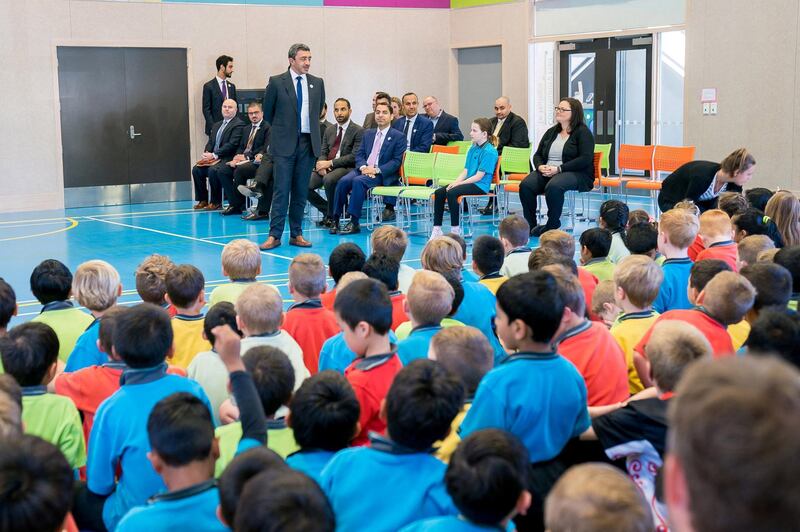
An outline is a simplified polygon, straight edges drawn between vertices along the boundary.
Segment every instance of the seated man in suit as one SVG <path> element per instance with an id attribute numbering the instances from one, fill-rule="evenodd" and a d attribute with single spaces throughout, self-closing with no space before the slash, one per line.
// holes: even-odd
<path id="1" fill-rule="evenodd" d="M 260 164 L 256 164 L 255 174 L 252 180 L 248 183 L 238 185 L 237 189 L 243 196 L 256 198 L 256 204 L 252 209 L 247 211 L 242 214 L 242 219 L 248 221 L 254 221 L 268 219 L 273 197 L 273 162 L 272 157 L 269 153 L 269 145 L 266 143 L 262 150 L 257 156 L 261 156 L 260 160 Z"/>
<path id="2" fill-rule="evenodd" d="M 406 139 L 406 149 L 414 152 L 429 153 L 433 139 L 433 123 L 428 117 L 418 114 L 418 99 L 416 94 L 408 92 L 402 96 L 402 107 L 403 115 L 392 123 L 392 128 L 402 132 Z M 397 199 L 393 197 L 384 197 L 385 206 L 382 216 L 382 221 L 387 222 L 395 219 L 394 207 Z"/>
<path id="3" fill-rule="evenodd" d="M 406 146 L 406 140 L 400 131 L 390 127 L 392 113 L 390 104 L 381 102 L 376 105 L 375 114 L 377 128 L 364 131 L 362 142 L 356 156 L 355 169 L 340 179 L 336 187 L 334 198 L 333 223 L 330 234 L 351 234 L 360 233 L 359 219 L 367 190 L 377 186 L 395 186 L 399 179 L 399 172 Z M 339 227 L 339 220 L 346 205 L 350 220 L 341 230 Z"/>
<path id="4" fill-rule="evenodd" d="M 210 136 L 213 124 L 223 119 L 221 112 L 222 102 L 227 99 L 237 100 L 236 89 L 235 85 L 228 80 L 234 72 L 234 65 L 233 58 L 227 55 L 222 55 L 216 59 L 217 73 L 215 77 L 204 84 L 202 96 L 202 107 L 205 120 L 205 133 Z"/>
<path id="5" fill-rule="evenodd" d="M 331 125 L 324 134 L 320 156 L 310 179 L 308 201 L 324 215 L 323 220 L 317 224 L 323 227 L 331 227 L 333 223 L 332 214 L 334 197 L 337 183 L 345 175 L 355 168 L 355 155 L 360 147 L 364 130 L 350 120 L 351 112 L 350 102 L 344 98 L 338 98 L 334 104 L 334 116 L 338 125 Z M 324 187 L 327 200 L 323 198 L 316 192 L 320 187 Z"/>
<path id="6" fill-rule="evenodd" d="M 322 110 L 320 114 L 319 120 L 320 124 L 320 130 L 321 140 L 324 139 L 326 130 L 334 124 L 330 123 L 326 118 L 328 110 L 327 104 L 325 101 L 323 104 Z"/>
<path id="7" fill-rule="evenodd" d="M 502 155 L 502 151 L 505 146 L 520 148 L 526 148 L 530 146 L 527 124 L 521 116 L 517 115 L 511 111 L 512 107 L 510 100 L 507 96 L 501 96 L 495 102 L 494 106 L 495 116 L 490 121 L 493 130 L 493 134 L 497 139 L 498 143 L 497 148 L 498 154 Z M 485 208 L 479 210 L 480 214 L 489 215 L 493 214 L 496 205 L 494 198 L 490 198 Z"/>
<path id="8" fill-rule="evenodd" d="M 366 115 L 363 125 L 363 129 L 373 129 L 377 127 L 377 125 L 374 116 L 374 112 L 376 105 L 382 101 L 384 101 L 390 105 L 391 105 L 391 96 L 387 93 L 383 91 L 378 91 L 373 95 L 372 104 L 373 112 Z"/>
<path id="9" fill-rule="evenodd" d="M 446 145 L 452 141 L 463 141 L 464 137 L 459 127 L 458 118 L 445 112 L 441 107 L 437 98 L 433 96 L 429 96 L 423 99 L 423 107 L 428 118 L 430 118 L 434 125 L 433 136 L 433 144 L 438 145 Z"/>
<path id="10" fill-rule="evenodd" d="M 212 189 L 222 187 L 229 204 L 220 214 L 224 215 L 241 214 L 245 204 L 245 198 L 237 189 L 238 185 L 244 184 L 255 176 L 258 165 L 263 157 L 260 153 L 263 148 L 268 142 L 270 128 L 268 124 L 263 121 L 262 105 L 258 102 L 250 102 L 248 106 L 248 117 L 251 125 L 243 127 L 240 144 L 233 159 L 224 165 L 220 165 L 208 178 Z"/>
<path id="11" fill-rule="evenodd" d="M 202 156 L 201 163 L 193 167 L 192 172 L 195 194 L 195 198 L 198 202 L 193 209 L 219 210 L 222 200 L 222 189 L 215 175 L 218 169 L 223 168 L 227 162 L 233 158 L 241 140 L 243 122 L 236 116 L 237 110 L 237 104 L 233 99 L 228 99 L 223 102 L 221 109 L 223 119 L 213 125 L 210 137 Z M 207 177 L 210 184 L 217 182 L 217 186 L 211 186 L 211 194 L 210 201 L 206 181 Z"/>

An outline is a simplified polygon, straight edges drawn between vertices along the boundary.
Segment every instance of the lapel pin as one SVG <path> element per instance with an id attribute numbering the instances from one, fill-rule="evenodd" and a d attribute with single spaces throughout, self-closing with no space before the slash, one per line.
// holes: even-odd
<path id="1" fill-rule="evenodd" d="M 309 84 L 309 88 L 313 88 L 314 87 L 313 84 Z"/>

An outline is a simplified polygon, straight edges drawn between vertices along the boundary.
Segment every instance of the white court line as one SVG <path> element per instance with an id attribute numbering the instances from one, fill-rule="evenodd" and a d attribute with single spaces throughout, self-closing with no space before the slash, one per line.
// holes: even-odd
<path id="1" fill-rule="evenodd" d="M 107 220 L 100 219 L 92 217 L 85 217 L 88 219 L 104 223 L 146 231 L 164 235 L 193 241 L 202 242 L 224 247 L 227 244 L 206 239 L 200 238 L 149 228 Z M 261 251 L 261 254 L 286 260 L 292 261 L 294 258 L 263 251 Z"/>

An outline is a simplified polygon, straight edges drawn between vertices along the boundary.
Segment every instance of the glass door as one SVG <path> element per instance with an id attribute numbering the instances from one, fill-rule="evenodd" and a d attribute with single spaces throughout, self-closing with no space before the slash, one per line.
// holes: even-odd
<path id="1" fill-rule="evenodd" d="M 575 97 L 583 104 L 586 122 L 595 137 L 595 144 L 611 144 L 609 171 L 616 173 L 616 154 L 621 143 L 643 145 L 651 143 L 652 36 L 639 37 L 607 38 L 560 43 L 560 95 Z"/>

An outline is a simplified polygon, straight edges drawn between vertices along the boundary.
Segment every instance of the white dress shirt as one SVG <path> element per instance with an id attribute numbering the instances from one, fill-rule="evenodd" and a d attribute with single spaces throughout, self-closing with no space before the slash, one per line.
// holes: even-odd
<path id="1" fill-rule="evenodd" d="M 224 96 L 225 92 L 225 89 L 223 88 L 223 84 L 226 84 L 226 79 L 219 78 L 219 76 L 216 76 L 216 80 L 217 80 L 220 91 Z M 230 94 L 228 94 L 228 97 L 230 97 Z"/>
<path id="2" fill-rule="evenodd" d="M 300 74 L 290 69 L 290 71 L 292 78 L 292 84 L 295 90 L 295 94 L 297 91 L 297 77 L 301 76 L 301 85 L 303 92 L 303 105 L 301 111 L 301 125 L 300 129 L 301 133 L 310 133 L 310 103 L 309 88 L 306 74 Z"/>
<path id="3" fill-rule="evenodd" d="M 342 128 L 342 142 L 340 142 L 337 152 L 334 159 L 341 157 L 341 150 L 345 134 L 349 125 L 351 121 L 348 119 L 347 123 L 341 124 L 335 124 L 336 130 L 336 135 L 334 136 L 334 140 L 337 134 L 338 136 L 338 128 Z"/>

